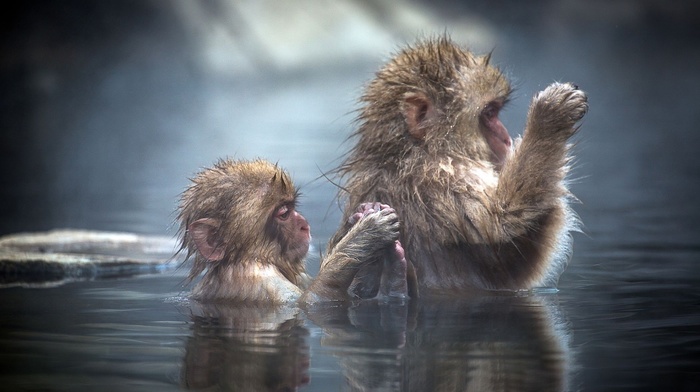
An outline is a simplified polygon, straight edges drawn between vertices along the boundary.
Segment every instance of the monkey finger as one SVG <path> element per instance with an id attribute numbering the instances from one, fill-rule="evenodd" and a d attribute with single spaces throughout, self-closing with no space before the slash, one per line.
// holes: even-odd
<path id="1" fill-rule="evenodd" d="M 385 217 L 386 221 L 397 222 L 397 224 L 399 220 L 398 215 L 394 209 L 392 208 L 387 208 L 389 209 L 384 209 L 377 212 L 380 216 Z"/>
<path id="2" fill-rule="evenodd" d="M 356 212 L 358 213 L 355 213 L 348 218 L 348 224 L 353 225 L 355 225 L 363 216 L 364 215 L 360 212 Z"/>
<path id="3" fill-rule="evenodd" d="M 380 288 L 380 297 L 389 298 L 399 298 L 404 299 L 409 298 L 407 274 L 407 263 L 404 251 L 400 241 L 396 240 L 393 245 L 388 254 L 387 263 L 383 271 Z"/>
<path id="4" fill-rule="evenodd" d="M 394 255 L 396 260 L 404 260 L 404 264 L 405 262 L 405 251 L 399 240 L 396 240 L 394 244 L 394 250 L 393 248 Z"/>
<path id="5" fill-rule="evenodd" d="M 363 203 L 357 208 L 357 212 L 350 216 L 347 221 L 351 225 L 355 224 L 364 217 L 377 212 L 384 210 L 390 209 L 389 205 L 383 205 L 379 203 Z"/>
<path id="6" fill-rule="evenodd" d="M 378 203 L 374 202 L 364 202 L 366 203 L 361 203 L 358 207 L 356 211 L 361 213 L 365 213 L 370 210 L 375 211 L 379 209 L 378 207 Z"/>

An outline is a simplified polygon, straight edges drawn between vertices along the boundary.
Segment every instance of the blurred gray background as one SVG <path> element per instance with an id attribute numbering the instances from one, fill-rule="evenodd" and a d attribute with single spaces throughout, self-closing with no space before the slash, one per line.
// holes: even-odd
<path id="1" fill-rule="evenodd" d="M 128 0 L 116 2 L 67 0 L 18 2 L 3 11 L 0 68 L 0 160 L 0 234 L 66 227 L 174 235 L 173 219 L 178 197 L 191 176 L 220 157 L 265 158 L 287 167 L 302 191 L 301 209 L 312 225 L 316 246 L 321 248 L 338 223 L 339 209 L 334 202 L 336 187 L 321 175 L 337 166 L 352 142 L 347 142 L 362 87 L 398 48 L 419 38 L 448 32 L 454 40 L 481 52 L 493 51 L 493 58 L 517 87 L 514 98 L 502 116 L 512 136 L 521 133 L 530 97 L 553 81 L 573 81 L 589 93 L 590 110 L 579 136 L 573 189 L 584 203 L 575 207 L 585 222 L 587 236 L 577 236 L 577 244 L 589 250 L 643 241 L 697 247 L 700 124 L 700 43 L 695 39 L 700 21 L 698 2 L 652 0 L 484 1 L 320 1 Z"/>

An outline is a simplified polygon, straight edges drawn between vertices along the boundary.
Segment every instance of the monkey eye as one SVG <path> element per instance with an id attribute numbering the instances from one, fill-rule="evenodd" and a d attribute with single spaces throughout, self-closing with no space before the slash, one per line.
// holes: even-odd
<path id="1" fill-rule="evenodd" d="M 482 115 L 484 119 L 488 120 L 492 119 L 497 116 L 500 110 L 500 105 L 497 104 L 493 102 L 487 105 L 482 112 Z"/>
<path id="2" fill-rule="evenodd" d="M 288 219 L 291 214 L 292 210 L 287 206 L 281 206 L 276 212 L 276 218 L 281 220 L 283 221 Z"/>

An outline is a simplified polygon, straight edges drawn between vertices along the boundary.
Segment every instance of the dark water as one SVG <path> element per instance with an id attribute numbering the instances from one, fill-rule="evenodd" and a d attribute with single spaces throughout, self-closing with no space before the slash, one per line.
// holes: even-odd
<path id="1" fill-rule="evenodd" d="M 5 170 L 0 173 L 0 233 L 70 227 L 174 235 L 172 211 L 189 175 L 221 156 L 265 157 L 287 167 L 304 192 L 301 209 L 311 224 L 315 246 L 308 264 L 312 273 L 318 269 L 318 253 L 338 224 L 339 212 L 332 202 L 336 188 L 319 174 L 333 168 L 349 144 L 343 142 L 352 128 L 352 109 L 363 84 L 392 49 L 415 36 L 450 28 L 455 38 L 492 53 L 518 87 L 502 119 L 514 136 L 522 129 L 530 96 L 554 80 L 572 80 L 589 93 L 590 109 L 577 140 L 577 161 L 572 188 L 582 203 L 575 206 L 584 224 L 584 233 L 574 235 L 574 255 L 555 292 L 412 303 L 408 306 L 367 304 L 349 309 L 317 309 L 310 312 L 201 307 L 186 300 L 182 271 L 122 279 L 76 282 L 50 288 L 0 288 L 0 383 L 4 390 L 291 390 L 469 390 L 594 391 L 695 390 L 700 382 L 700 202 L 700 131 L 700 45 L 694 38 L 700 18 L 696 4 L 680 2 L 523 2 L 401 3 L 401 10 L 419 8 L 421 18 L 402 23 L 393 10 L 358 2 L 325 25 L 325 33 L 339 41 L 332 45 L 318 37 L 308 42 L 290 33 L 312 23 L 303 17 L 296 28 L 276 36 L 283 44 L 261 48 L 267 36 L 257 27 L 276 14 L 237 13 L 251 24 L 227 32 L 238 39 L 229 47 L 216 43 L 219 23 L 227 20 L 218 1 L 186 12 L 162 2 L 134 2 L 122 7 L 67 0 L 59 6 L 41 2 L 11 12 L 3 38 L 0 147 Z M 244 56 L 241 67 L 217 68 L 221 48 Z M 481 34 L 464 33 L 466 27 L 478 26 Z M 284 9 L 286 20 L 299 16 Z M 279 47 L 304 55 L 296 58 Z"/>
<path id="2" fill-rule="evenodd" d="M 698 381 L 697 360 L 699 350 L 696 279 L 672 282 L 662 277 L 612 279 L 604 272 L 587 275 L 574 270 L 565 275 L 558 293 L 540 293 L 516 296 L 488 296 L 443 302 L 433 300 L 401 305 L 365 303 L 351 308 L 314 309 L 305 314 L 292 309 L 250 309 L 231 306 L 206 307 L 188 302 L 181 289 L 182 274 L 166 274 L 129 279 L 71 283 L 53 289 L 3 289 L 0 376 L 5 390 L 170 390 L 181 389 L 248 390 L 289 390 L 299 385 L 310 391 L 345 390 L 522 390 L 526 391 L 605 390 L 693 390 Z"/>

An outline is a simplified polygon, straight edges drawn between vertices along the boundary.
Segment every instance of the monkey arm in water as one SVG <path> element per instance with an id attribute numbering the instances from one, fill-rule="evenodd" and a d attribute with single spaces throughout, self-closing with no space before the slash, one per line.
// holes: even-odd
<path id="1" fill-rule="evenodd" d="M 309 286 L 300 301 L 304 303 L 312 303 L 320 301 L 348 299 L 348 294 L 353 295 L 352 284 L 359 270 L 376 263 L 379 268 L 370 268 L 373 272 L 372 281 L 379 285 L 379 295 L 385 297 L 408 298 L 406 262 L 402 247 L 398 241 L 399 235 L 399 219 L 393 208 L 377 203 L 363 203 L 347 222 L 348 230 L 323 261 L 318 275 Z"/>

